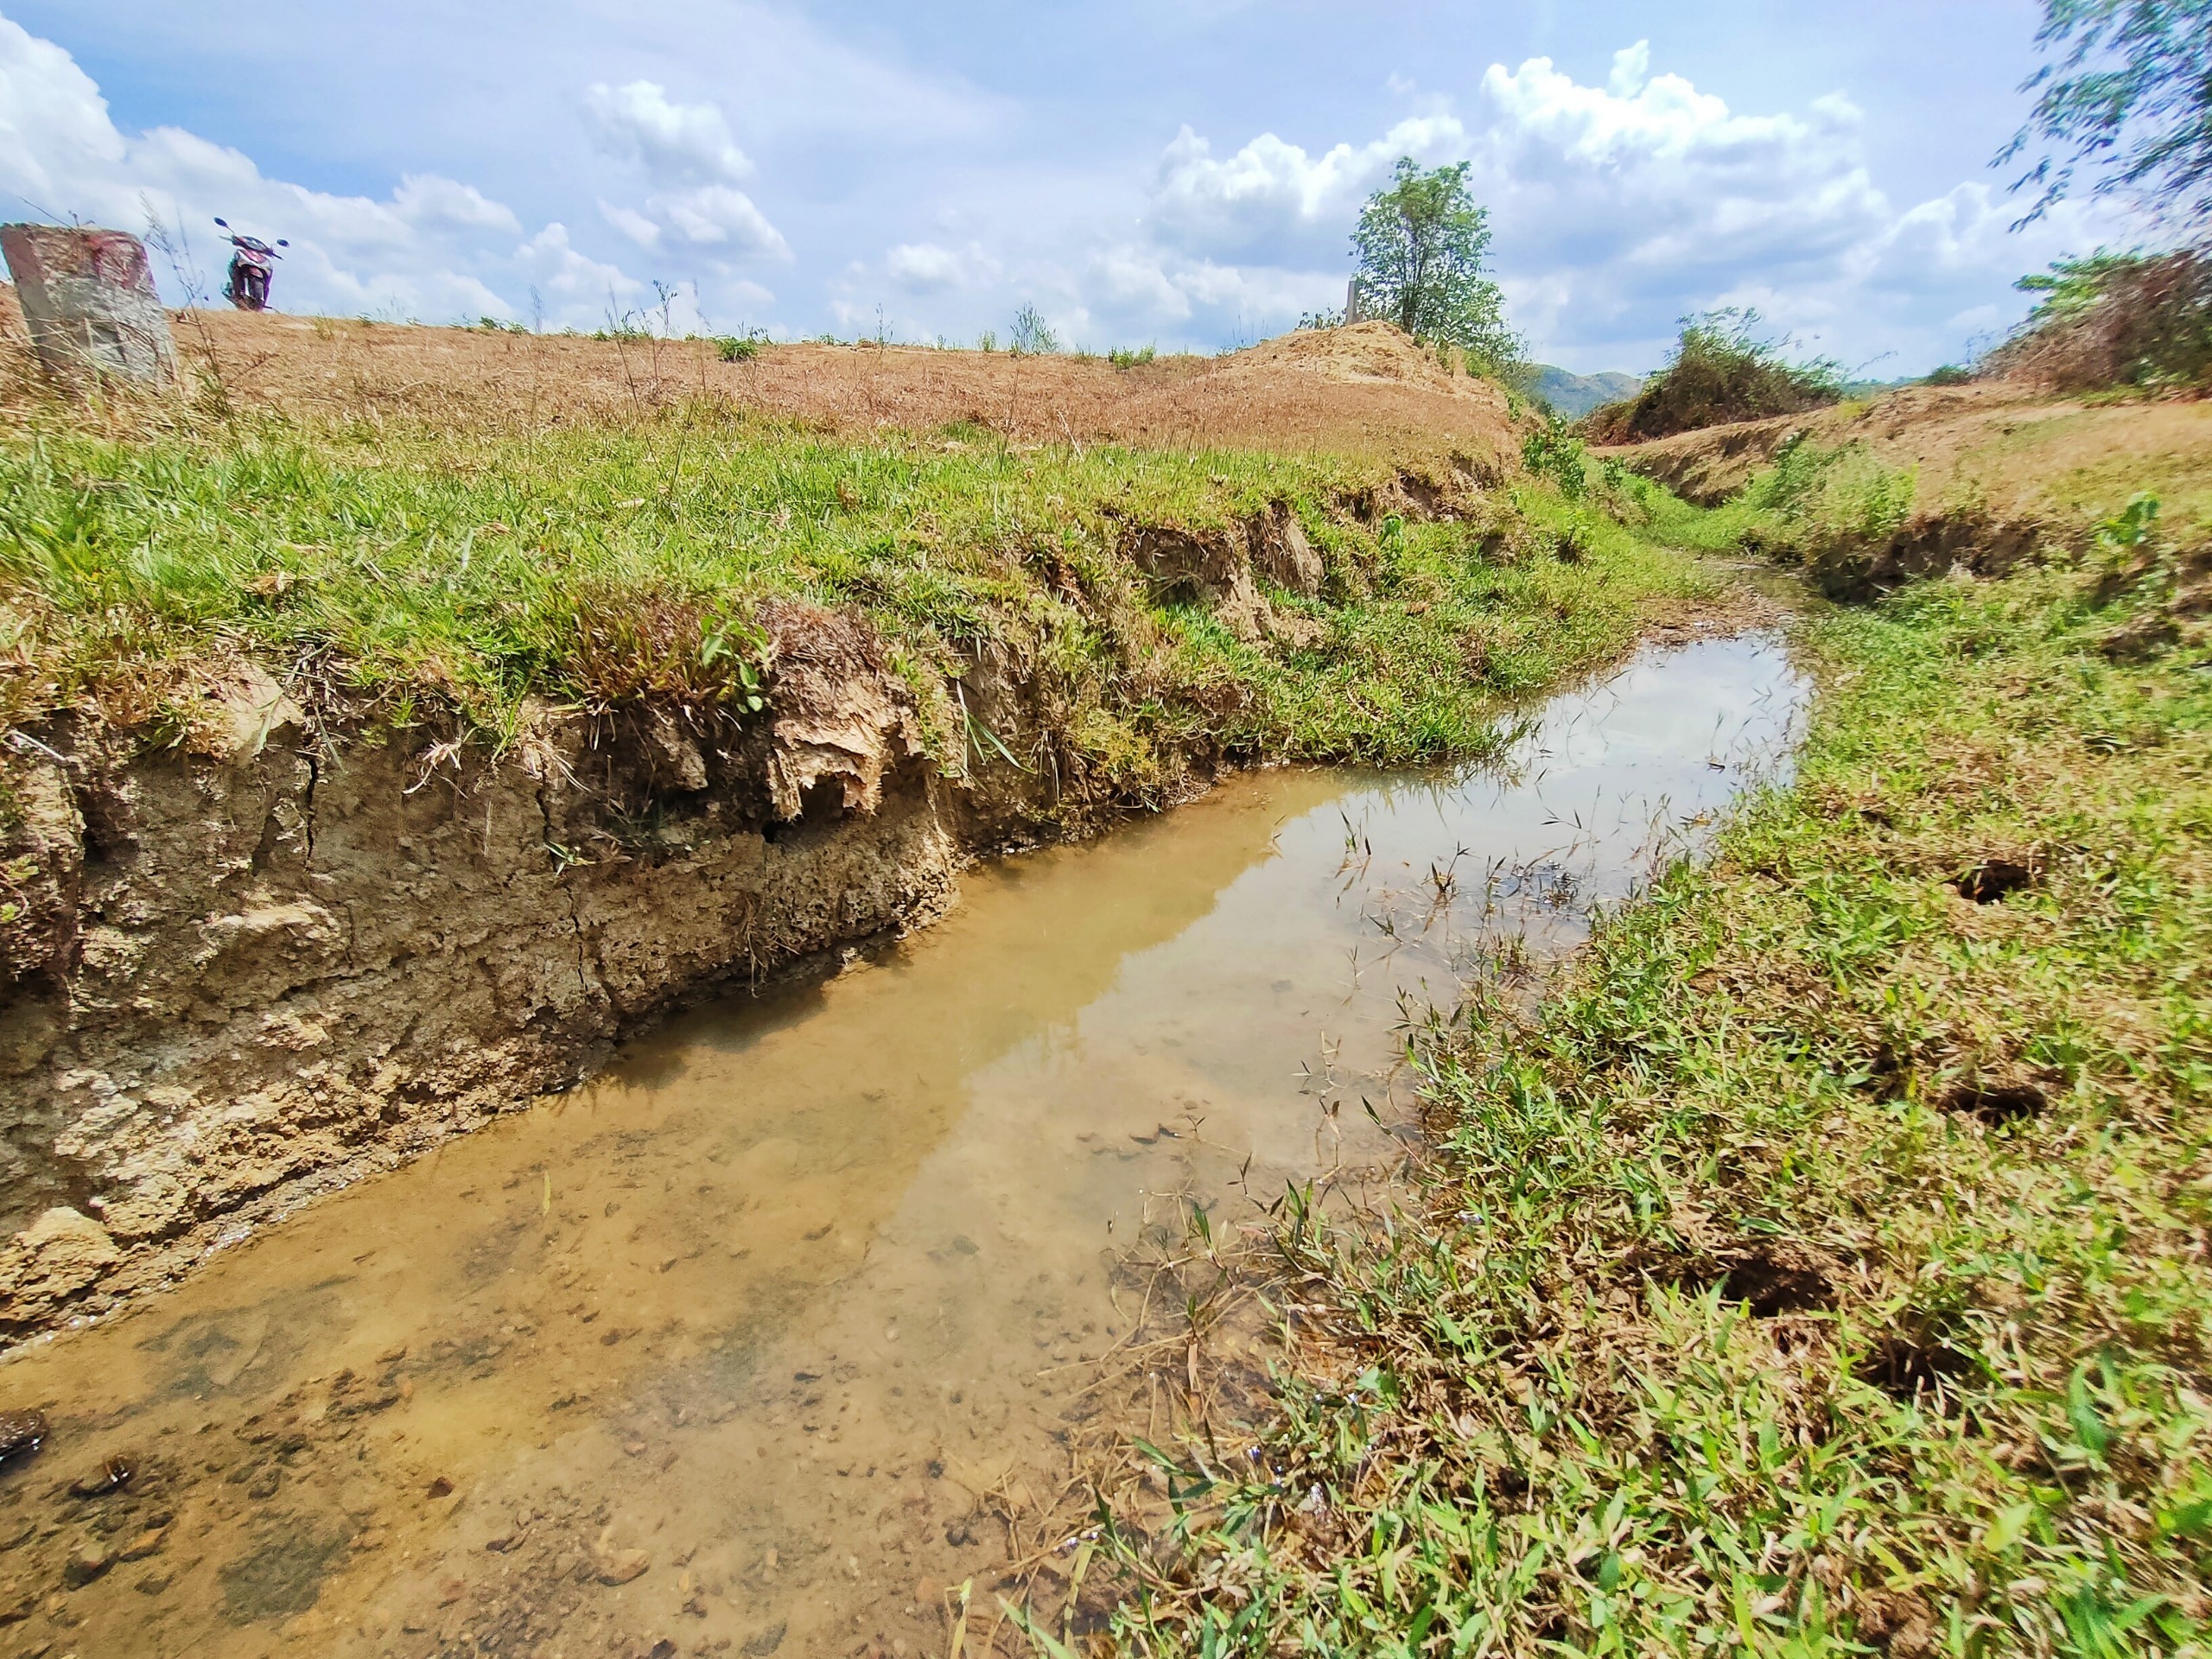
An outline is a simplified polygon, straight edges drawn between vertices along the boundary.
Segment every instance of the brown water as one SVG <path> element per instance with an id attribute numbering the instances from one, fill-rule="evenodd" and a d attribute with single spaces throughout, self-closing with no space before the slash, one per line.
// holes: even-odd
<path id="1" fill-rule="evenodd" d="M 211 1261 L 180 1291 L 0 1365 L 0 1408 L 41 1406 L 54 1421 L 47 1450 L 0 1477 L 0 1651 L 34 1655 L 918 1653 L 943 1651 L 944 1586 L 973 1580 L 979 1606 L 1066 1474 L 1066 1445 L 1101 1409 L 1092 1362 L 1128 1333 L 1143 1290 L 1121 1266 L 1135 1243 L 1182 1236 L 1193 1205 L 1225 1216 L 1297 1180 L 1388 1180 L 1408 1133 L 1401 999 L 1448 1000 L 1458 977 L 1523 932 L 1539 951 L 1573 942 L 1592 902 L 1616 897 L 1786 750 L 1802 689 L 1774 641 L 1753 638 L 1644 655 L 1609 681 L 1548 704 L 1506 769 L 1414 778 L 1296 770 L 1237 779 L 1199 804 L 1102 839 L 973 871 L 950 918 L 819 983 L 702 1008 L 638 1044 L 601 1080 L 326 1202 Z"/>

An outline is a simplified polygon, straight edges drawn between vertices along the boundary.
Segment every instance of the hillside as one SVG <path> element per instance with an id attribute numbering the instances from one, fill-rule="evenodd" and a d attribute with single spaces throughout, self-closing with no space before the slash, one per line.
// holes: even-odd
<path id="1" fill-rule="evenodd" d="M 1563 419 L 1575 421 L 1604 405 L 1631 397 L 1644 383 L 1644 377 L 1614 372 L 1580 376 L 1550 365 L 1536 365 L 1530 391 L 1551 407 Z"/>

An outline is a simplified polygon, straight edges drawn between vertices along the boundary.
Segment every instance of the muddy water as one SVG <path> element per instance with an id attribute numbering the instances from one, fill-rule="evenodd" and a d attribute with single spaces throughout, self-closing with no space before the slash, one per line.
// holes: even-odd
<path id="1" fill-rule="evenodd" d="M 1784 752 L 1801 687 L 1773 642 L 1752 638 L 1654 653 L 1543 709 L 1506 769 L 1415 778 L 1301 770 L 1240 779 L 1196 805 L 1098 841 L 974 871 L 947 921 L 817 983 L 701 1009 L 639 1044 L 602 1079 L 336 1198 L 218 1257 L 168 1298 L 0 1365 L 0 1408 L 40 1407 L 54 1424 L 46 1450 L 0 1478 L 0 1655 L 837 1653 L 942 1651 L 944 1587 L 972 1580 L 985 1607 L 997 1573 L 1033 1542 L 1002 1522 L 1049 1504 L 1073 1436 L 1101 1409 L 1090 1363 L 1128 1331 L 1139 1288 L 1116 1268 L 1129 1246 L 1303 1179 L 1386 1180 L 1404 1152 L 1402 998 L 1448 998 L 1456 976 L 1522 937 L 1539 952 L 1579 938 L 1589 903 L 1618 895 Z"/>

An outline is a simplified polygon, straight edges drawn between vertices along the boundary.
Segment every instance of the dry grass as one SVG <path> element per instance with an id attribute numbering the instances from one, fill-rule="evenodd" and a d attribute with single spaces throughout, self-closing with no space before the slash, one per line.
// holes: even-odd
<path id="1" fill-rule="evenodd" d="M 2158 255 L 2105 254 L 2061 263 L 2048 275 L 2028 279 L 2022 286 L 2045 296 L 2031 317 L 1980 365 L 1985 373 L 2043 385 L 2063 392 L 2121 387 L 2205 387 L 2212 383 L 2212 251 L 2181 251 Z"/>
<path id="2" fill-rule="evenodd" d="M 2018 382 L 1993 381 L 1952 388 L 1917 388 L 1812 413 L 1692 433 L 1656 442 L 1597 452 L 1664 485 L 1699 505 L 1713 506 L 1738 494 L 1800 433 L 1811 448 L 1831 451 L 1855 446 L 1888 469 L 1914 472 L 1913 513 L 1942 512 L 1976 507 L 1999 521 L 2040 520 L 2065 533 L 2118 512 L 2139 490 L 2156 489 L 2164 499 L 2168 521 L 2178 529 L 2212 528 L 2212 401 L 2182 399 L 2122 402 L 2067 399 Z"/>
<path id="3" fill-rule="evenodd" d="M 1605 444 L 1632 443 L 1749 420 L 1797 414 L 1835 404 L 1840 396 L 1841 372 L 1834 362 L 1794 363 L 1784 357 L 1781 346 L 1760 338 L 1756 311 L 1720 311 L 1686 322 L 1676 349 L 1666 366 L 1628 399 L 1594 410 L 1581 424 L 1592 442 Z"/>
<path id="4" fill-rule="evenodd" d="M 1497 476 L 1508 472 L 1520 444 L 1503 392 L 1491 382 L 1447 372 L 1385 323 L 1288 335 L 1224 358 L 1164 357 L 1121 368 L 1103 359 L 887 346 L 765 345 L 745 361 L 723 362 L 714 341 L 549 335 L 225 312 L 180 314 L 175 326 L 184 359 L 234 403 L 315 423 L 402 423 L 515 432 L 652 415 L 701 397 L 805 424 L 824 435 L 963 428 L 1022 443 L 1249 448 L 1433 461 L 1458 453 Z M 12 290 L 0 286 L 0 342 L 22 333 Z"/>

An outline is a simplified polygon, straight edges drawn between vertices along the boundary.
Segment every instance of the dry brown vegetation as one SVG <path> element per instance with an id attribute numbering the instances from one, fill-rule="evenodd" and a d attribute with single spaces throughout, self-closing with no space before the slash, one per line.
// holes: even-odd
<path id="1" fill-rule="evenodd" d="M 1841 393 L 1841 370 L 1833 361 L 1794 362 L 1783 354 L 1783 344 L 1761 337 L 1759 315 L 1751 309 L 1720 310 L 1686 321 L 1677 346 L 1665 367 L 1628 399 L 1594 410 L 1585 420 L 1582 429 L 1593 442 L 1618 444 L 1657 439 L 1732 423 L 1796 414 L 1835 404 Z"/>
<path id="2" fill-rule="evenodd" d="M 2212 384 L 2212 251 L 2182 250 L 2155 256 L 2104 254 L 2058 264 L 2050 275 L 2029 278 L 2022 286 L 2046 296 L 2031 318 L 1980 365 L 1983 373 L 2076 392 L 2125 386 L 2204 389 Z"/>
<path id="3" fill-rule="evenodd" d="M 499 431 L 654 413 L 702 395 L 830 432 L 972 427 L 1015 442 L 1221 448 L 1412 456 L 1454 451 L 1500 468 L 1519 447 L 1504 393 L 1492 383 L 1446 369 L 1387 323 L 1289 334 L 1225 357 L 1171 356 L 1118 368 L 1105 359 L 886 346 L 764 345 L 748 359 L 725 363 L 714 340 L 543 334 L 226 312 L 178 313 L 174 325 L 185 356 L 236 401 L 314 420 L 413 420 Z M 12 289 L 0 288 L 0 335 L 20 342 L 22 328 Z"/>

